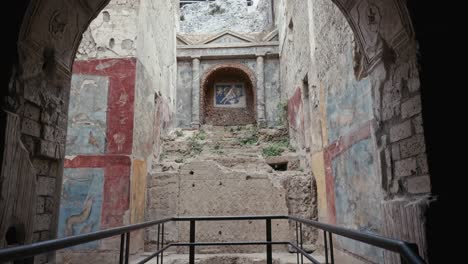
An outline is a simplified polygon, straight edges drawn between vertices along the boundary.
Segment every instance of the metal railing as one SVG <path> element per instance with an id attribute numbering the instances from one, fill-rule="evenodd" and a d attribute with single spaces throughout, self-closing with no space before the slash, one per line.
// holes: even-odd
<path id="1" fill-rule="evenodd" d="M 214 0 L 180 0 L 180 6 L 182 7 L 183 5 L 195 3 L 201 2 L 216 1 Z M 246 0 L 247 5 L 250 6 L 253 4 L 253 0 Z"/>
<path id="2" fill-rule="evenodd" d="M 424 264 L 425 262 L 418 254 L 417 245 L 399 240 L 392 239 L 369 233 L 361 232 L 292 216 L 233 216 L 211 217 L 175 217 L 101 231 L 27 245 L 4 249 L 0 250 L 0 263 L 28 258 L 37 255 L 63 249 L 90 242 L 121 235 L 119 264 L 129 264 L 130 232 L 156 226 L 157 228 L 156 252 L 137 263 L 140 264 L 156 258 L 157 264 L 164 262 L 164 251 L 172 247 L 189 247 L 189 264 L 195 264 L 195 248 L 205 246 L 224 246 L 257 245 L 266 245 L 267 264 L 272 264 L 272 245 L 289 245 L 296 250 L 298 264 L 304 262 L 304 257 L 315 264 L 321 263 L 303 249 L 303 225 L 314 227 L 323 231 L 326 264 L 334 264 L 334 256 L 333 235 L 338 235 L 400 254 L 402 263 L 415 264 Z M 265 241 L 212 242 L 196 242 L 196 222 L 219 221 L 244 221 L 246 220 L 265 221 Z M 164 244 L 164 227 L 167 222 L 189 222 L 189 242 Z M 295 243 L 288 241 L 272 241 L 272 220 L 287 220 L 295 222 L 296 232 L 296 239 Z"/>

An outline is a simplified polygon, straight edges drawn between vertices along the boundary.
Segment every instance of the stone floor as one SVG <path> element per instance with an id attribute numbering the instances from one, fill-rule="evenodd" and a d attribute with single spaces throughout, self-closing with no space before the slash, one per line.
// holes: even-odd
<path id="1" fill-rule="evenodd" d="M 265 253 L 251 253 L 247 254 L 199 254 L 195 256 L 195 264 L 262 264 L 266 263 L 266 257 Z M 297 264 L 297 256 L 295 253 L 277 252 L 273 254 L 273 264 Z M 169 254 L 164 256 L 164 263 L 169 264 L 188 264 L 188 254 Z M 153 253 L 149 253 L 144 253 L 140 256 L 135 258 L 130 261 L 131 264 L 135 264 Z M 311 254 L 315 259 L 321 263 L 325 263 L 325 260 L 323 256 L 316 254 Z M 148 262 L 148 264 L 157 264 L 155 259 Z M 310 261 L 304 258 L 304 263 L 311 263 Z"/>

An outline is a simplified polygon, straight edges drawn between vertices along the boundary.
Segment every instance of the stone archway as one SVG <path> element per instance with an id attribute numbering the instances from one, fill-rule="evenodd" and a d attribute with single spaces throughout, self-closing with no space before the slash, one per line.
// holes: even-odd
<path id="1" fill-rule="evenodd" d="M 201 81 L 200 106 L 201 123 L 213 125 L 243 125 L 256 123 L 256 111 L 255 113 L 257 99 L 256 98 L 256 79 L 253 72 L 247 67 L 241 64 L 222 64 L 212 68 L 205 73 Z M 234 92 L 238 94 L 232 96 L 233 100 L 222 100 L 230 97 L 229 92 Z M 215 96 L 215 90 L 219 95 Z"/>
<path id="2" fill-rule="evenodd" d="M 22 71 L 11 78 L 14 85 L 9 91 L 8 103 L 1 107 L 10 111 L 2 121 L 3 139 L 13 138 L 18 140 L 4 141 L 9 143 L 1 147 L 2 152 L 11 149 L 21 154 L 20 158 L 27 163 L 25 167 L 11 166 L 17 162 L 3 157 L 2 178 L 18 180 L 17 186 L 30 186 L 30 192 L 24 189 L 15 196 L 14 200 L 22 200 L 22 195 L 31 201 L 31 193 L 52 194 L 51 204 L 59 202 L 59 191 L 61 183 L 60 166 L 63 155 L 64 134 L 66 134 L 66 116 L 70 84 L 71 65 L 82 34 L 91 20 L 107 4 L 108 0 L 67 2 L 47 0 L 32 2 L 24 21 L 19 43 L 20 62 L 15 66 Z M 420 96 L 417 70 L 415 66 L 415 45 L 411 22 L 403 1 L 396 0 L 364 1 L 351 1 L 333 0 L 340 8 L 351 25 L 362 53 L 365 72 L 370 73 L 377 96 L 374 112 L 378 126 L 372 127 L 372 137 L 378 139 L 379 159 L 382 177 L 389 183 L 383 188 L 388 189 L 396 181 L 392 171 L 394 166 L 403 164 L 392 153 L 393 147 L 401 144 L 392 139 L 394 134 L 405 128 L 421 122 L 416 119 L 404 121 L 399 112 L 393 116 L 392 95 L 402 83 L 411 83 L 411 98 L 400 98 L 401 103 L 405 99 L 405 109 L 413 109 L 409 103 L 416 102 Z M 31 211 L 27 214 L 12 215 L 5 222 L 1 219 L 0 237 L 3 239 L 8 227 L 15 222 L 27 225 L 25 243 L 32 242 L 33 225 L 54 226 L 58 214 L 52 205 L 52 214 L 39 218 L 34 224 L 31 218 L 36 210 L 35 206 L 22 208 L 22 212 Z M 427 174 L 403 178 L 413 180 L 413 185 L 419 181 L 428 185 Z M 4 211 L 5 206 L 21 208 L 21 204 L 12 205 L 2 200 L 0 204 L 0 211 Z M 53 238 L 56 232 L 52 230 L 41 229 L 44 235 Z M 36 175 L 39 187 L 35 189 L 34 180 L 30 183 L 24 179 L 34 179 Z M 417 161 L 425 159 L 425 153 L 421 153 Z M 40 158 L 29 163 L 36 156 Z M 411 182 L 405 182 L 407 189 Z M 423 129 L 420 124 L 416 129 Z M 44 187 L 55 186 L 52 188 L 39 188 Z M 393 206 L 389 200 L 389 208 Z M 35 204 L 33 198 L 30 204 Z"/>

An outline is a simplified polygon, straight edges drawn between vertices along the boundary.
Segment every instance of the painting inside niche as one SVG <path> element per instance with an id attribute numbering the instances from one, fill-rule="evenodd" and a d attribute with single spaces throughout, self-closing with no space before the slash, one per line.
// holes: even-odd
<path id="1" fill-rule="evenodd" d="M 246 108 L 246 94 L 244 84 L 240 83 L 220 83 L 216 84 L 215 83 L 214 104 L 215 107 L 226 108 Z"/>

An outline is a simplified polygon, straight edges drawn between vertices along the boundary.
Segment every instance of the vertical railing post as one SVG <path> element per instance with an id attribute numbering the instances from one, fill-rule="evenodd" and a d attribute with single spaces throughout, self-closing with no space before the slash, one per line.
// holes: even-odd
<path id="1" fill-rule="evenodd" d="M 190 220 L 190 243 L 195 243 L 195 220 Z M 189 254 L 189 264 L 195 264 L 195 247 L 194 245 L 190 245 Z"/>
<path id="2" fill-rule="evenodd" d="M 158 252 L 160 248 L 160 226 L 158 223 L 157 234 L 157 240 L 156 251 Z M 156 257 L 156 264 L 159 264 L 159 260 L 160 258 L 159 253 Z"/>
<path id="3" fill-rule="evenodd" d="M 165 244 L 164 242 L 165 232 L 164 234 L 165 225 L 166 224 L 162 223 L 161 242 L 161 249 L 163 249 Z M 164 251 L 162 251 L 160 255 L 161 255 L 161 264 L 163 264 L 164 258 Z"/>
<path id="4" fill-rule="evenodd" d="M 272 241 L 271 224 L 271 219 L 266 219 L 266 240 L 267 242 L 271 242 Z M 272 244 L 270 243 L 268 244 L 267 245 L 267 264 L 272 264 Z"/>
<path id="5" fill-rule="evenodd" d="M 296 232 L 296 246 L 299 247 L 299 226 L 298 222 L 295 222 Z M 296 249 L 297 260 L 297 264 L 300 264 L 300 261 L 299 250 Z"/>
<path id="6" fill-rule="evenodd" d="M 119 264 L 123 264 L 124 255 L 125 239 L 125 234 L 121 234 L 120 252 L 119 260 Z"/>
<path id="7" fill-rule="evenodd" d="M 130 247 L 130 233 L 128 233 L 130 232 L 126 233 L 126 244 L 125 253 L 126 251 L 125 256 L 125 264 L 129 264 L 129 259 L 130 251 L 129 253 Z"/>
<path id="8" fill-rule="evenodd" d="M 303 249 L 304 251 L 303 242 L 303 235 L 302 224 L 301 222 L 299 226 L 300 234 L 300 245 L 301 249 Z M 304 254 L 301 254 L 301 264 L 303 264 L 304 260 Z"/>
<path id="9" fill-rule="evenodd" d="M 329 238 L 330 250 L 330 254 L 331 264 L 334 264 L 334 256 L 333 241 L 332 234 L 331 232 L 327 232 L 329 233 Z"/>
<path id="10" fill-rule="evenodd" d="M 323 233 L 324 231 L 324 239 L 325 255 L 325 264 L 326 264 L 330 263 L 328 261 L 328 252 L 327 237 L 327 231 L 324 230 Z"/>

